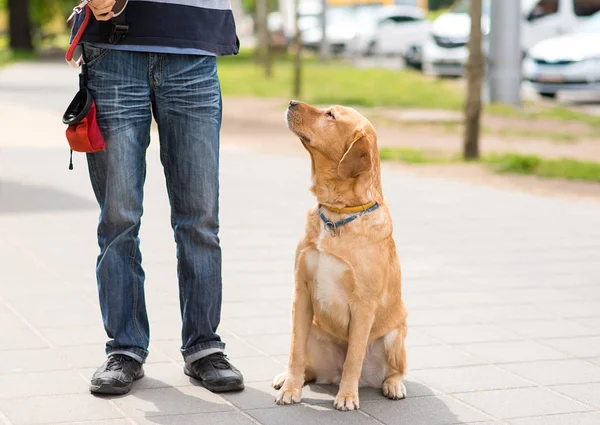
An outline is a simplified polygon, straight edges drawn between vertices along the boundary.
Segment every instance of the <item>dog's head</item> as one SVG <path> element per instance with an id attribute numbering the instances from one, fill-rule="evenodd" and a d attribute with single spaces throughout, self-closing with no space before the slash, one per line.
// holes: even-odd
<path id="1" fill-rule="evenodd" d="M 301 102 L 291 101 L 287 111 L 287 123 L 291 131 L 297 135 L 310 154 L 312 159 L 313 191 L 321 202 L 347 203 L 348 204 L 379 200 L 373 191 L 380 192 L 379 171 L 379 156 L 375 129 L 368 119 L 354 109 L 337 105 L 322 109 Z"/>

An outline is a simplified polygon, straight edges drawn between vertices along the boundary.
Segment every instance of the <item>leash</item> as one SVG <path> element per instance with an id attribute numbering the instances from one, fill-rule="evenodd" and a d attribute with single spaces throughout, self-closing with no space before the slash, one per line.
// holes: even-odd
<path id="1" fill-rule="evenodd" d="M 80 67 L 82 62 L 82 55 L 77 60 L 73 59 L 74 53 L 79 44 L 82 37 L 91 19 L 92 12 L 89 6 L 87 4 L 84 10 L 85 16 L 84 20 L 78 31 L 72 41 L 65 55 L 65 59 L 70 66 L 76 69 Z"/>
<path id="2" fill-rule="evenodd" d="M 330 221 L 323 213 L 320 206 L 318 209 L 318 212 L 321 219 L 324 223 L 325 228 L 331 235 L 335 237 L 336 235 L 337 228 L 351 222 L 364 215 L 370 213 L 374 211 L 379 207 L 379 203 L 375 203 L 367 209 L 362 211 L 359 213 L 341 220 L 334 222 Z"/>

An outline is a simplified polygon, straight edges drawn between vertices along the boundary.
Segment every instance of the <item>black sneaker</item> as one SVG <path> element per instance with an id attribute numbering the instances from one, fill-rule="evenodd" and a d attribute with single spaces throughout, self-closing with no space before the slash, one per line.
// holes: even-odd
<path id="1" fill-rule="evenodd" d="M 207 389 L 213 392 L 226 392 L 240 390 L 244 389 L 243 376 L 239 370 L 229 363 L 228 359 L 223 352 L 219 352 L 211 354 L 192 363 L 186 363 L 184 367 L 184 373 L 189 376 L 199 380 Z"/>
<path id="2" fill-rule="evenodd" d="M 130 391 L 133 381 L 140 379 L 144 376 L 142 364 L 127 355 L 117 354 L 108 357 L 104 364 L 95 372 L 91 380 L 90 390 L 92 393 L 105 394 L 125 394 Z"/>

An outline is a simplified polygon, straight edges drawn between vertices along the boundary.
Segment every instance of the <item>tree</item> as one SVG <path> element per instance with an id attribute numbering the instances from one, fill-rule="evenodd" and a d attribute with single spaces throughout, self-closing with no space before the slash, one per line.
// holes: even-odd
<path id="1" fill-rule="evenodd" d="M 265 72 L 265 77 L 270 78 L 272 75 L 272 64 L 270 48 L 270 37 L 267 22 L 268 7 L 267 0 L 256 0 L 256 18 L 255 22 L 258 27 L 258 39 L 259 57 L 264 66 Z"/>
<path id="2" fill-rule="evenodd" d="M 295 99 L 299 99 L 301 94 L 302 70 L 302 41 L 300 32 L 299 27 L 299 12 L 298 14 L 300 0 L 294 0 L 294 4 L 295 16 L 294 20 L 295 22 L 295 48 L 294 71 L 294 75 L 293 96 Z"/>
<path id="3" fill-rule="evenodd" d="M 479 153 L 480 120 L 482 104 L 482 96 L 481 91 L 484 68 L 484 59 L 482 49 L 482 32 L 481 28 L 482 12 L 482 0 L 470 0 L 469 8 L 471 24 L 470 36 L 468 45 L 469 51 L 469 57 L 466 65 L 467 91 L 465 109 L 465 127 L 463 153 L 464 159 L 469 160 L 479 159 Z"/>
<path id="4" fill-rule="evenodd" d="M 29 12 L 29 4 L 28 0 L 8 0 L 9 24 L 9 45 L 12 50 L 33 51 L 33 45 L 31 33 L 31 22 Z"/>

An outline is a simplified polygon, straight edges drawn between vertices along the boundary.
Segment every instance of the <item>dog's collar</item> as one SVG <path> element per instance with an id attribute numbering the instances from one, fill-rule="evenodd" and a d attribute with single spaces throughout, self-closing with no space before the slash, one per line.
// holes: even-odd
<path id="1" fill-rule="evenodd" d="M 322 212 L 320 207 L 318 208 L 318 212 L 321 219 L 324 223 L 325 228 L 332 236 L 336 236 L 337 228 L 343 225 L 351 222 L 363 215 L 367 214 L 376 210 L 379 206 L 379 204 L 375 202 L 368 208 L 364 210 L 359 210 L 359 213 L 338 221 L 334 222 L 330 221 Z"/>
<path id="2" fill-rule="evenodd" d="M 356 206 L 339 208 L 331 206 L 324 204 L 320 204 L 319 207 L 324 207 L 329 210 L 336 213 L 355 213 L 362 212 L 366 211 L 371 208 L 377 204 L 377 202 L 373 201 L 368 203 Z"/>

